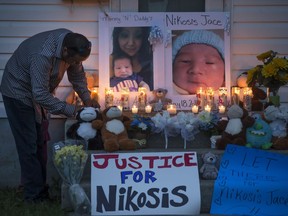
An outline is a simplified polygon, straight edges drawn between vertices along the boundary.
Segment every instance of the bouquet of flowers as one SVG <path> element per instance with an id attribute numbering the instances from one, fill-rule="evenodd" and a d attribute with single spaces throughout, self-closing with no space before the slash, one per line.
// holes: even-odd
<path id="1" fill-rule="evenodd" d="M 86 152 L 83 149 L 85 145 L 80 145 L 72 141 L 67 141 L 65 142 L 59 142 L 54 144 L 53 149 L 54 154 L 53 161 L 56 168 L 64 183 L 69 186 L 69 193 L 73 208 L 75 213 L 82 214 L 90 214 L 91 210 L 91 205 L 89 200 L 84 190 L 79 184 L 83 174 L 84 169 L 88 156 Z"/>
<path id="2" fill-rule="evenodd" d="M 144 117 L 136 114 L 135 116 L 134 114 L 132 121 L 130 125 L 130 130 L 134 132 L 138 132 L 143 133 L 147 135 L 149 135 L 153 130 L 155 126 L 154 123 L 150 117 Z"/>
<path id="3" fill-rule="evenodd" d="M 199 124 L 199 130 L 205 132 L 209 134 L 209 136 L 214 135 L 218 133 L 216 128 L 217 124 L 220 119 L 220 118 L 217 113 L 213 112 L 209 112 L 204 110 L 198 114 Z"/>
<path id="4" fill-rule="evenodd" d="M 287 84 L 288 82 L 288 60 L 285 58 L 276 57 L 278 53 L 271 50 L 269 51 L 261 54 L 257 56 L 258 60 L 263 62 L 263 65 L 258 65 L 248 71 L 247 82 L 248 86 L 252 86 L 252 87 L 257 84 L 261 86 L 262 85 L 270 89 L 268 90 L 273 93 L 273 96 L 276 96 L 280 87 Z"/>

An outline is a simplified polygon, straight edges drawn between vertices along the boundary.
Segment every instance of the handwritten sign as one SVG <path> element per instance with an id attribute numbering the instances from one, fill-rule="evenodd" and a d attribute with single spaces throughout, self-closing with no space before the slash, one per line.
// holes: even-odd
<path id="1" fill-rule="evenodd" d="M 195 152 L 167 152 L 137 153 L 129 153 L 97 154 L 91 155 L 91 197 L 92 215 L 149 215 L 166 214 L 189 215 L 196 215 L 200 213 L 200 191 L 198 171 L 197 156 Z"/>
<path id="2" fill-rule="evenodd" d="M 287 156 L 262 150 L 254 149 L 233 145 L 228 145 L 221 161 L 221 165 L 217 179 L 215 183 L 211 209 L 211 214 L 244 215 L 288 215 L 288 174 L 287 170 L 288 158 Z"/>

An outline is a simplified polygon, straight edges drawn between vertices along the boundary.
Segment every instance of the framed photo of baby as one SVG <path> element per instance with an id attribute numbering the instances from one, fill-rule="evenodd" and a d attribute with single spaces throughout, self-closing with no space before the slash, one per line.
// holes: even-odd
<path id="1" fill-rule="evenodd" d="M 223 87 L 227 89 L 227 96 L 230 92 L 230 54 L 229 13 L 221 13 L 214 12 L 210 13 L 166 13 L 165 18 L 165 22 L 167 30 L 171 35 L 171 43 L 166 47 L 165 58 L 167 68 L 166 85 L 168 88 L 169 96 L 176 105 L 177 109 L 183 110 L 191 108 L 193 104 L 197 104 L 197 94 L 200 90 L 205 93 L 207 89 L 212 90 L 215 97 L 217 99 L 218 90 Z"/>

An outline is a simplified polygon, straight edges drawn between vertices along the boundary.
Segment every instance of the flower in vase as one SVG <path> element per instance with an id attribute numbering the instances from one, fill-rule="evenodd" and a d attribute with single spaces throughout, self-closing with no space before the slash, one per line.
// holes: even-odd
<path id="1" fill-rule="evenodd" d="M 285 58 L 276 57 L 277 53 L 271 50 L 269 51 L 261 54 L 257 56 L 258 60 L 263 62 L 263 65 L 258 65 L 248 71 L 247 80 L 247 84 L 252 87 L 256 85 L 257 83 L 260 87 L 262 85 L 268 88 L 269 88 L 270 93 L 271 91 L 275 97 L 276 96 L 280 87 L 287 84 L 288 82 L 288 60 L 284 57 Z"/>

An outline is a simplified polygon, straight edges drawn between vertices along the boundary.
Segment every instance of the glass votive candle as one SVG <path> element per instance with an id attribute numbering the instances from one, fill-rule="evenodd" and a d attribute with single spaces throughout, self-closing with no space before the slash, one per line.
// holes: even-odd
<path id="1" fill-rule="evenodd" d="M 167 111 L 171 114 L 176 114 L 177 112 L 176 105 L 174 104 L 168 104 L 167 107 Z"/>
<path id="2" fill-rule="evenodd" d="M 138 109 L 137 105 L 133 105 L 131 109 L 132 113 L 134 114 L 138 113 Z"/>
<path id="3" fill-rule="evenodd" d="M 219 108 L 219 113 L 223 114 L 223 112 L 224 114 L 226 109 L 224 105 L 221 105 L 217 108 Z"/>
<path id="4" fill-rule="evenodd" d="M 204 107 L 205 111 L 210 112 L 211 112 L 211 106 L 209 105 L 207 105 Z"/>
<path id="5" fill-rule="evenodd" d="M 145 112 L 147 113 L 151 113 L 152 111 L 152 106 L 149 104 L 148 103 L 145 107 Z"/>
<path id="6" fill-rule="evenodd" d="M 197 114 L 199 110 L 199 107 L 197 105 L 193 105 L 192 108 L 192 112 L 195 114 Z"/>
<path id="7" fill-rule="evenodd" d="M 123 109 L 122 105 L 119 105 L 117 106 L 119 110 L 123 111 Z"/>

